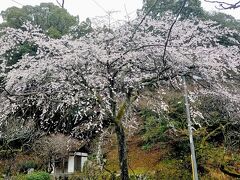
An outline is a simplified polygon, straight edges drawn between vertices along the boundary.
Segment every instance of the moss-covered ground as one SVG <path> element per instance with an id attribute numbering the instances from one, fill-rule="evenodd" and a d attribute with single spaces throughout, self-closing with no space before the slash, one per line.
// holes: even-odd
<path id="1" fill-rule="evenodd" d="M 144 149 L 142 137 L 140 135 L 137 135 L 129 137 L 128 142 L 128 147 L 129 167 L 130 173 L 134 175 L 141 174 L 148 175 L 154 179 L 164 179 L 168 180 L 187 179 L 192 179 L 191 166 L 189 154 L 185 156 L 177 157 L 175 155 L 174 148 L 168 143 L 159 143 L 148 149 Z M 204 149 L 201 155 L 202 157 L 198 157 L 199 171 L 200 179 L 205 180 L 231 180 L 235 178 L 225 174 L 220 170 L 220 165 L 229 162 L 233 161 L 233 156 L 224 153 L 224 148 L 220 146 L 216 147 L 212 146 L 209 143 Z M 116 144 L 114 142 L 109 146 L 109 151 L 107 154 L 107 163 L 106 168 L 113 172 L 118 172 L 119 168 L 118 161 L 118 152 Z M 235 172 L 240 173 L 240 165 L 239 160 L 235 159 L 233 165 L 232 163 L 231 169 L 235 168 Z"/>

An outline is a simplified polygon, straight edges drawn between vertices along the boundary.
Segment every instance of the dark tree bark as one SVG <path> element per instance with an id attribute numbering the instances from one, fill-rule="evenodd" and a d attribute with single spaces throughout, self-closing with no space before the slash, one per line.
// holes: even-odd
<path id="1" fill-rule="evenodd" d="M 121 123 L 117 123 L 119 124 L 115 124 L 115 129 L 117 137 L 118 145 L 119 161 L 120 168 L 121 172 L 121 180 L 128 180 L 129 178 L 128 169 L 127 152 L 126 139 L 124 129 Z"/>
<path id="2" fill-rule="evenodd" d="M 232 171 L 226 169 L 224 165 L 222 165 L 221 164 L 220 169 L 223 173 L 228 175 L 232 177 L 239 178 L 240 178 L 240 174 L 234 172 L 230 172 Z"/>
<path id="3" fill-rule="evenodd" d="M 112 79 L 109 79 L 110 84 L 109 93 L 111 100 L 110 102 L 111 106 L 112 116 L 111 118 L 115 128 L 115 132 L 117 136 L 118 148 L 119 164 L 121 175 L 121 180 L 129 180 L 128 165 L 127 156 L 128 158 L 127 151 L 126 140 L 124 128 L 122 124 L 122 119 L 125 113 L 127 102 L 123 103 L 117 111 L 117 109 L 115 96 L 113 91 L 115 83 L 114 78 L 110 78 Z"/>

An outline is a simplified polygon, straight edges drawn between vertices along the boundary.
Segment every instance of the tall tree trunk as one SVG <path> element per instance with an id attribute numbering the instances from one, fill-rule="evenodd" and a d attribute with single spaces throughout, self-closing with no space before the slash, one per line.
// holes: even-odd
<path id="1" fill-rule="evenodd" d="M 125 135 L 124 128 L 121 122 L 126 110 L 127 104 L 128 101 L 124 102 L 120 107 L 118 111 L 117 110 L 116 101 L 115 96 L 113 91 L 115 82 L 114 79 L 116 77 L 111 77 L 113 78 L 109 79 L 110 84 L 109 93 L 111 100 L 110 100 L 112 115 L 112 122 L 113 122 L 115 126 L 115 130 L 117 137 L 118 145 L 118 149 L 119 163 L 121 175 L 121 180 L 129 180 L 128 166 L 127 157 L 127 152 L 126 139 Z M 109 70 L 109 65 L 108 68 Z"/>
<path id="2" fill-rule="evenodd" d="M 117 137 L 118 145 L 119 161 L 120 168 L 121 172 L 121 180 L 129 180 L 128 168 L 127 153 L 126 139 L 124 129 L 121 123 L 117 123 L 116 125 L 115 123 L 115 129 Z"/>

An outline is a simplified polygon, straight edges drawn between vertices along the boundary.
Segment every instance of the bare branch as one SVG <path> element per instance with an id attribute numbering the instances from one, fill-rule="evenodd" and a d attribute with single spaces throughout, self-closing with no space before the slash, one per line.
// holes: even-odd
<path id="1" fill-rule="evenodd" d="M 165 43 L 164 52 L 163 51 L 163 56 L 162 60 L 164 65 L 166 65 L 165 57 L 167 52 L 167 48 L 168 44 L 171 34 L 173 28 L 178 19 L 178 18 L 180 15 L 183 9 L 184 8 L 187 1 L 188 0 L 185 0 L 182 4 L 182 6 L 181 6 L 177 15 L 168 32 L 167 39 Z"/>
<path id="2" fill-rule="evenodd" d="M 156 0 L 154 4 L 151 6 L 147 12 L 143 17 L 139 23 L 134 30 L 134 31 L 130 39 L 133 39 L 138 29 L 143 22 L 150 13 L 154 8 L 159 1 L 160 0 Z"/>
<path id="3" fill-rule="evenodd" d="M 203 0 L 206 2 L 217 4 L 219 5 L 215 7 L 220 10 L 232 9 L 236 9 L 240 7 L 240 1 L 239 1 L 235 3 L 229 3 L 221 1 L 209 0 Z"/>
<path id="4" fill-rule="evenodd" d="M 56 0 L 57 4 L 62 8 L 64 8 L 64 6 L 65 0 L 62 0 L 62 3 L 61 3 L 57 0 Z"/>

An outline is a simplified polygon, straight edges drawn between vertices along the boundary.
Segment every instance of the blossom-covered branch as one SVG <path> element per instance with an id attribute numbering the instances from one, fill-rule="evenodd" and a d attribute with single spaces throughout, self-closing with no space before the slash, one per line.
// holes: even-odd
<path id="1" fill-rule="evenodd" d="M 11 113 L 28 104 L 26 111 L 33 105 L 38 109 L 32 116 L 41 121 L 43 125 L 52 124 L 55 129 L 60 127 L 64 129 L 66 122 L 73 122 L 69 129 L 76 127 L 85 118 L 89 117 L 94 114 L 94 118 L 107 119 L 107 122 L 113 114 L 111 106 L 115 103 L 119 107 L 118 103 L 119 99 L 126 97 L 126 93 L 129 89 L 140 90 L 150 83 L 157 83 L 162 80 L 169 81 L 167 80 L 175 81 L 181 73 L 187 69 L 194 75 L 200 76 L 220 93 L 230 96 L 230 90 L 236 95 L 230 98 L 238 99 L 238 91 L 234 92 L 228 87 L 222 88 L 223 84 L 232 81 L 225 75 L 230 74 L 239 74 L 239 47 L 234 45 L 226 47 L 218 43 L 218 37 L 236 33 L 236 32 L 221 27 L 212 22 L 205 22 L 198 20 L 186 20 L 176 23 L 169 40 L 166 56 L 166 65 L 162 62 L 164 46 L 173 17 L 169 13 L 159 21 L 146 17 L 143 24 L 139 26 L 133 41 L 130 40 L 136 24 L 140 24 L 138 19 L 130 24 L 123 25 L 112 32 L 97 30 L 85 37 L 74 40 L 67 36 L 60 39 L 51 39 L 41 34 L 41 30 L 39 30 L 34 27 L 26 27 L 27 31 L 11 29 L 8 29 L 1 38 L 1 54 L 3 55 L 7 49 L 10 49 L 20 42 L 26 41 L 30 41 L 34 43 L 38 46 L 38 51 L 36 56 L 26 55 L 14 65 L 11 71 L 4 71 L 6 68 L 6 63 L 2 64 L 5 81 L 5 96 L 7 91 L 12 94 L 28 95 L 29 98 L 18 96 L 14 99 L 19 103 L 16 109 L 9 108 L 3 114 Z M 71 108 L 72 117 L 67 117 L 62 115 Z M 5 102 L 6 105 L 12 106 L 10 102 Z M 56 124 L 48 123 L 57 120 Z M 7 62 L 3 58 L 2 62 Z M 237 41 L 232 38 L 231 41 Z"/>
<path id="2" fill-rule="evenodd" d="M 193 96 L 197 94 L 211 94 L 215 96 L 224 97 L 235 104 L 239 104 L 240 96 L 238 78 L 240 65 L 238 40 L 233 37 L 239 32 L 222 27 L 213 21 L 202 21 L 198 19 L 184 20 L 180 22 L 174 20 L 174 29 L 172 25 L 173 14 L 169 13 L 157 20 L 153 19 L 149 16 L 139 17 L 133 21 L 112 30 L 99 27 L 86 36 L 76 39 L 66 35 L 60 39 L 52 39 L 43 34 L 39 28 L 28 23 L 21 29 L 8 28 L 1 31 L 0 41 L 1 85 L 2 89 L 0 93 L 0 119 L 1 123 L 12 121 L 21 122 L 34 121 L 37 127 L 47 132 L 61 132 L 87 141 L 101 132 L 107 127 L 114 125 L 119 144 L 120 164 L 122 173 L 128 176 L 127 168 L 126 143 L 124 129 L 124 120 L 129 111 L 130 104 L 136 100 L 143 91 L 150 85 L 157 87 L 162 87 L 168 83 L 174 86 L 181 86 L 180 77 L 184 71 L 191 77 L 200 77 L 195 80 L 209 84 L 207 89 L 202 87 L 193 92 Z M 26 54 L 14 64 L 9 64 L 5 54 L 22 42 L 29 42 L 38 48 L 35 54 Z M 220 41 L 222 37 L 232 42 L 228 47 Z M 240 109 L 236 105 L 233 109 Z M 168 35 L 171 28 L 171 36 Z"/>

